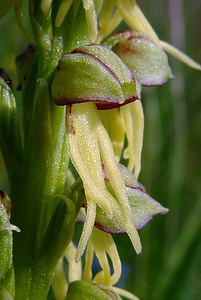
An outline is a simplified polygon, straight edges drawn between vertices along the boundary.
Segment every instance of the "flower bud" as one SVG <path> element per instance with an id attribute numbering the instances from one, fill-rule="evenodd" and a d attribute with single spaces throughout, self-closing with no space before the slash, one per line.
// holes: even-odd
<path id="1" fill-rule="evenodd" d="M 52 94 L 57 105 L 65 105 L 86 102 L 96 102 L 98 109 L 106 109 L 118 107 L 126 103 L 134 101 L 138 97 L 137 95 L 136 86 L 132 74 L 125 64 L 121 61 L 117 55 L 112 52 L 109 48 L 99 45 L 91 45 L 78 48 L 63 57 L 59 64 L 52 83 Z"/>
<path id="2" fill-rule="evenodd" d="M 150 86 L 161 85 L 167 81 L 172 75 L 170 68 L 168 64 L 168 59 L 166 53 L 162 49 L 162 48 L 152 41 L 148 35 L 142 32 L 132 31 L 128 31 L 120 33 L 113 36 L 106 41 L 105 45 L 109 46 L 122 60 L 129 68 L 132 72 L 135 79 L 140 85 L 146 86 Z"/>

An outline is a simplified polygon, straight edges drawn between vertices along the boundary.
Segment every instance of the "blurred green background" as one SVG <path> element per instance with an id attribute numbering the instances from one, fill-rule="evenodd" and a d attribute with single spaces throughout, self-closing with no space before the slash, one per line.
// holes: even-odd
<path id="1" fill-rule="evenodd" d="M 134 252 L 129 239 L 126 235 L 116 235 L 115 239 L 123 264 L 123 275 L 119 285 L 134 293 L 143 300 L 196 300 L 201 299 L 201 169 L 201 79 L 200 73 L 185 66 L 171 57 L 170 62 L 175 78 L 161 87 L 153 88 L 144 88 L 142 100 L 145 114 L 145 135 L 140 180 L 146 188 L 149 194 L 171 210 L 167 216 L 158 216 L 144 228 L 140 232 L 143 248 L 142 254 L 137 256 Z M 139 0 L 138 3 L 158 34 L 161 39 L 165 40 L 179 48 L 201 63 L 201 0 L 195 0 Z M 0 66 L 6 69 L 12 77 L 15 72 L 15 57 L 27 46 L 28 42 L 21 34 L 14 20 L 14 15 L 11 11 L 7 17 L 0 21 L 0 35 L 1 39 L 0 56 Z M 7 182 L 1 159 L 0 160 L 0 189 L 7 189 Z"/>
<path id="2" fill-rule="evenodd" d="M 121 256 L 127 264 L 126 269 L 127 275 L 124 285 L 143 300 L 197 300 L 201 298 L 201 170 L 201 74 L 187 67 L 171 57 L 170 62 L 175 78 L 161 87 L 153 88 L 145 88 L 142 100 L 145 114 L 145 134 L 140 181 L 144 184 L 148 192 L 157 200 L 170 209 L 169 215 L 157 217 L 140 231 L 143 249 L 142 254 L 138 256 L 134 255 L 129 243 L 128 238 L 118 237 L 118 247 L 121 251 Z M 196 0 L 171 0 L 167 1 L 141 0 L 139 4 L 161 39 L 167 41 L 185 52 L 196 60 L 201 62 L 201 2 Z"/>

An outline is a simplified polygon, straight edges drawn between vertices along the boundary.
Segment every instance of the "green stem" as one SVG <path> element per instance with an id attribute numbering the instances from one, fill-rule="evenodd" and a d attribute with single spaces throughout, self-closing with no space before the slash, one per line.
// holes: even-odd
<path id="1" fill-rule="evenodd" d="M 21 233 L 14 235 L 14 263 L 16 279 L 16 299 L 46 299 L 53 274 L 54 266 L 46 264 L 41 268 L 39 263 L 41 259 L 41 249 L 45 233 L 49 222 L 54 213 L 59 201 L 55 201 L 54 194 L 63 194 L 68 162 L 68 154 L 66 142 L 65 113 L 65 108 L 55 106 L 49 95 L 47 82 L 44 80 L 39 80 L 37 89 L 38 93 L 35 97 L 32 114 L 24 147 L 24 159 L 21 174 L 17 177 L 12 179 L 10 186 L 11 192 L 11 198 L 13 202 L 12 215 L 12 223 L 16 225 L 21 229 Z M 60 258 L 61 252 L 59 256 L 55 261 Z"/>

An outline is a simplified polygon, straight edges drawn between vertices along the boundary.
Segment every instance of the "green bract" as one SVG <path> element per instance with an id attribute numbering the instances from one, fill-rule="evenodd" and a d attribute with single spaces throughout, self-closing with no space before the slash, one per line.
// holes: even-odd
<path id="1" fill-rule="evenodd" d="M 148 86 L 161 85 L 167 81 L 172 75 L 170 68 L 168 64 L 168 59 L 166 53 L 158 45 L 153 42 L 147 34 L 141 32 L 131 31 L 127 31 L 125 32 L 119 33 L 113 36 L 106 41 L 105 45 L 109 46 L 122 60 L 130 69 L 136 81 L 141 85 Z"/>
<path id="2" fill-rule="evenodd" d="M 11 84 L 9 79 L 4 80 L 3 78 L 0 78 L 0 131 L 1 151 L 5 158 L 4 158 L 7 169 L 10 174 L 18 173 L 20 170 L 20 163 L 22 158 L 22 154 L 21 139 L 18 121 L 16 103 L 14 95 L 11 89 L 8 84 Z"/>
<path id="3" fill-rule="evenodd" d="M 72 104 L 76 103 L 96 101 L 98 108 L 103 109 L 118 107 L 128 102 L 134 101 L 137 97 L 137 93 L 135 83 L 131 72 L 121 60 L 109 48 L 98 45 L 89 45 L 78 48 L 63 57 L 59 64 L 53 79 L 52 88 L 52 94 L 55 100 L 56 104 L 61 105 Z"/>
<path id="4" fill-rule="evenodd" d="M 70 284 L 67 295 L 65 299 L 66 300 L 81 300 L 79 299 L 86 300 L 108 300 L 112 299 L 112 298 L 108 296 L 105 292 L 96 286 L 88 282 L 84 281 L 75 281 Z"/>

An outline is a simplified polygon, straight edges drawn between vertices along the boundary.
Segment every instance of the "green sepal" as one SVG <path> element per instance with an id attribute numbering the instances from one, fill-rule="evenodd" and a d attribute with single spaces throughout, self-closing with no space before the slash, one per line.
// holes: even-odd
<path id="1" fill-rule="evenodd" d="M 19 173 L 22 160 L 22 145 L 20 131 L 18 121 L 17 110 L 15 98 L 12 91 L 5 81 L 0 77 L 0 145 L 2 153 L 9 175 Z"/>
<path id="2" fill-rule="evenodd" d="M 97 103 L 98 108 L 104 109 L 117 107 L 124 104 L 128 101 L 134 101 L 137 97 L 137 93 L 135 83 L 132 74 L 126 66 L 109 48 L 99 45 L 91 45 L 78 48 L 63 57 L 59 64 L 54 76 L 52 84 L 52 94 L 57 105 L 64 105 L 85 102 L 91 102 L 93 101 Z"/>
<path id="3" fill-rule="evenodd" d="M 97 286 L 96 286 L 91 283 L 84 281 L 75 281 L 71 283 L 70 283 L 67 294 L 65 298 L 65 300 L 81 300 L 79 299 L 86 300 L 109 300 L 112 298 L 108 295 L 102 290 Z"/>
<path id="4" fill-rule="evenodd" d="M 106 41 L 105 45 L 111 48 L 122 60 L 130 69 L 136 81 L 139 85 L 150 86 L 161 85 L 166 82 L 170 78 L 172 78 L 172 73 L 168 63 L 168 58 L 166 54 L 161 47 L 154 43 L 147 34 L 141 32 L 133 31 L 124 31 L 126 32 L 119 33 L 113 36 Z"/>

